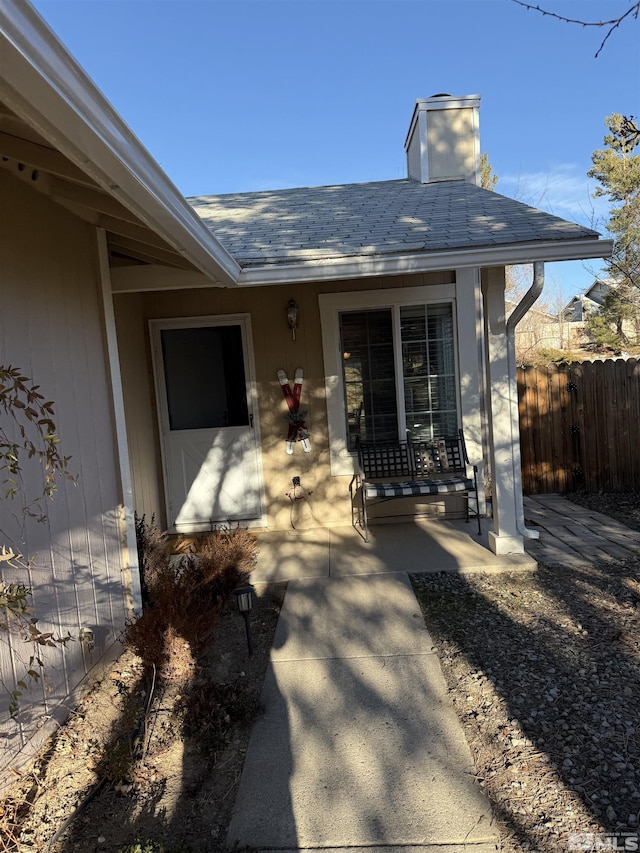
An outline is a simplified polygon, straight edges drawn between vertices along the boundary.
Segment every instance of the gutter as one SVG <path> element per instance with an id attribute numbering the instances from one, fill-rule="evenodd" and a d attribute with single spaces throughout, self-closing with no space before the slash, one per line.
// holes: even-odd
<path id="1" fill-rule="evenodd" d="M 520 446 L 517 380 L 517 368 L 515 346 L 515 328 L 541 294 L 544 286 L 544 262 L 533 262 L 533 282 L 531 287 L 517 305 L 507 320 L 506 327 L 508 370 L 508 385 L 511 423 L 513 477 L 516 520 L 517 531 L 525 538 L 532 539 L 539 539 L 539 531 L 527 528 L 525 522 L 522 489 L 521 460 Z"/>
<path id="2" fill-rule="evenodd" d="M 356 257 L 315 259 L 307 261 L 284 262 L 243 267 L 236 284 L 240 287 L 248 287 L 264 285 L 336 280 L 437 271 L 444 269 L 498 266 L 609 257 L 613 247 L 612 240 L 587 237 L 583 238 L 508 245 L 502 244 L 490 247 L 465 248 L 428 252 L 419 252 L 405 255 L 373 256 L 361 255 Z"/>

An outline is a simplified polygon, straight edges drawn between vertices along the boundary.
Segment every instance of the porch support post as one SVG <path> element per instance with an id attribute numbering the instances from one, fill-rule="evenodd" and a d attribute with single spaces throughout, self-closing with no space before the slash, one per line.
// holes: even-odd
<path id="1" fill-rule="evenodd" d="M 460 375 L 461 418 L 467 452 L 471 463 L 478 466 L 478 496 L 479 510 L 483 516 L 486 512 L 484 486 L 483 435 L 484 377 L 484 349 L 481 345 L 483 336 L 483 328 L 480 277 L 480 270 L 476 268 L 461 268 L 455 270 L 456 284 L 457 323 Z"/>
<path id="2" fill-rule="evenodd" d="M 516 501 L 514 475 L 514 449 L 519 441 L 519 435 L 513 435 L 510 396 L 504 296 L 505 282 L 503 268 L 491 268 L 484 271 L 483 280 L 483 289 L 487 351 L 487 371 L 489 430 L 489 451 L 491 460 L 494 528 L 488 533 L 489 546 L 496 555 L 524 554 L 523 538 L 517 527 Z"/>
<path id="3" fill-rule="evenodd" d="M 130 590 L 130 606 L 134 613 L 140 613 L 142 609 L 141 581 L 136 538 L 132 483 L 124 409 L 124 403 L 112 292 L 111 287 L 106 232 L 100 228 L 95 228 L 102 298 L 106 348 L 111 385 L 114 422 L 119 468 L 122 503 L 119 521 L 122 532 L 123 567 L 129 576 Z"/>

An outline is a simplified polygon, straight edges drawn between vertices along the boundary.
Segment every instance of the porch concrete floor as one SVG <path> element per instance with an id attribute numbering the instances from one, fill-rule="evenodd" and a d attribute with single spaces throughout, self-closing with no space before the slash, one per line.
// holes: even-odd
<path id="1" fill-rule="evenodd" d="M 411 573 L 449 571 L 459 572 L 498 571 L 536 568 L 536 561 L 528 555 L 497 556 L 488 549 L 487 534 L 492 521 L 488 519 L 482 521 L 483 534 L 478 536 L 475 522 L 434 520 L 417 518 L 410 521 L 376 524 L 369 526 L 369 542 L 365 542 L 359 532 L 350 525 L 301 530 L 269 531 L 259 534 L 259 556 L 256 568 L 252 573 L 252 581 L 284 581 L 309 578 L 328 578 L 404 572 Z"/>
<path id="2" fill-rule="evenodd" d="M 451 571 L 465 573 L 535 570 L 537 563 L 579 565 L 598 559 L 624 558 L 640 547 L 640 532 L 635 532 L 604 515 L 576 505 L 559 495 L 541 495 L 524 498 L 525 518 L 528 527 L 541 533 L 539 540 L 525 540 L 526 555 L 497 556 L 488 548 L 487 532 L 492 526 L 492 519 L 482 519 L 482 536 L 477 535 L 475 523 L 421 518 L 393 523 L 374 524 L 370 526 L 368 544 L 351 525 L 318 528 L 305 530 L 267 531 L 259 534 L 259 558 L 251 580 L 255 582 L 281 581 L 309 578 L 323 578 L 405 572 L 409 573 Z"/>

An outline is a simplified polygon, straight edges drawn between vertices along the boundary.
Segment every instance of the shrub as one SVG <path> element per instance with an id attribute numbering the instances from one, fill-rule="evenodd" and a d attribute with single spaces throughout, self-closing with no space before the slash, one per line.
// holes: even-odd
<path id="1" fill-rule="evenodd" d="M 200 751 L 205 754 L 212 754 L 224 747 L 228 742 L 234 727 L 251 723 L 262 709 L 258 698 L 247 692 L 245 679 L 240 679 L 235 682 L 224 684 L 215 684 L 209 673 L 205 670 L 197 673 L 178 699 L 175 708 L 176 717 L 180 721 L 183 735 L 195 743 Z"/>
<path id="2" fill-rule="evenodd" d="M 532 366 L 545 366 L 549 364 L 568 364 L 574 362 L 579 362 L 584 359 L 579 352 L 568 350 L 562 350 L 551 348 L 540 348 L 537 352 L 533 353 L 527 360 L 527 365 Z"/>
<path id="3" fill-rule="evenodd" d="M 166 536 L 153 522 L 148 526 L 143 519 L 136 523 L 140 552 L 145 604 L 141 615 L 127 625 L 124 639 L 149 667 L 154 666 L 163 679 L 180 680 L 189 675 L 196 662 L 212 641 L 216 615 L 234 588 L 246 580 L 248 572 L 254 567 L 258 546 L 248 532 L 240 529 L 215 531 L 199 541 L 194 552 L 181 555 L 173 555 Z"/>

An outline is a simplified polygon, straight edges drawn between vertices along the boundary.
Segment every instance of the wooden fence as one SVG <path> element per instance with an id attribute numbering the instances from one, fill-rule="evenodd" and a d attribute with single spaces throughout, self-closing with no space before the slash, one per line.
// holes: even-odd
<path id="1" fill-rule="evenodd" d="M 590 492 L 640 489 L 640 361 L 633 359 L 618 359 L 539 368 L 529 367 L 518 369 L 518 385 L 523 489 L 525 494 L 568 492 L 583 488 Z"/>

